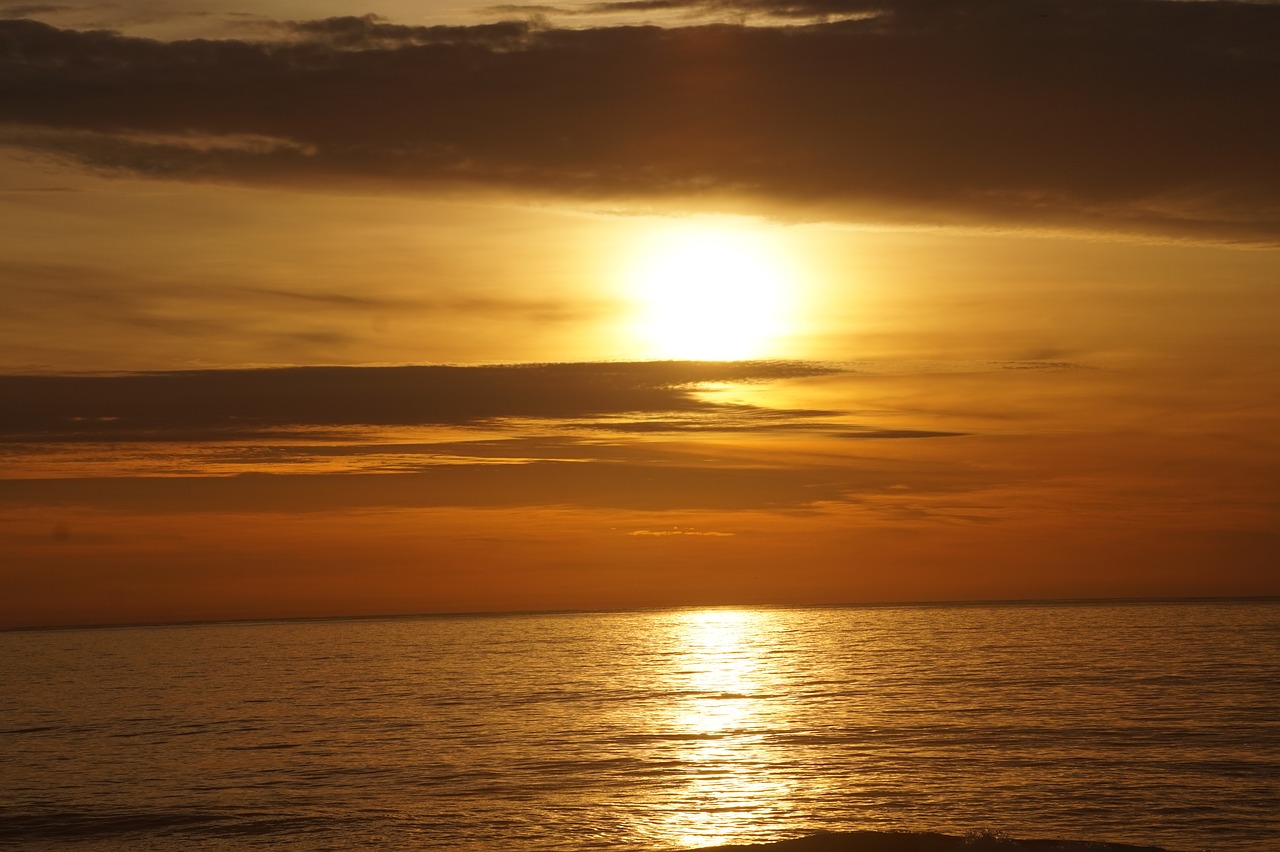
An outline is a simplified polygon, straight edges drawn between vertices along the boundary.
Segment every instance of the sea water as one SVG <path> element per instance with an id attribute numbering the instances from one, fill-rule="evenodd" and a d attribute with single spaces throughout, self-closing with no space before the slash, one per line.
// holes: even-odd
<path id="1" fill-rule="evenodd" d="M 275 847 L 298 849 L 663 850 L 786 839 L 822 830 L 1002 831 L 1014 836 L 1079 838 L 1156 845 L 1175 850 L 1280 850 L 1280 602 L 1275 600 L 937 605 L 780 609 L 714 609 L 234 623 L 0 633 L 0 842 L 32 848 L 176 850 Z"/>

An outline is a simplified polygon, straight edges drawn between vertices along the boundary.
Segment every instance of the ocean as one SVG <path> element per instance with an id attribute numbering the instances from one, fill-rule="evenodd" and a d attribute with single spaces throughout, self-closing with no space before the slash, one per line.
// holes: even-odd
<path id="1" fill-rule="evenodd" d="M 672 610 L 342 619 L 0 632 L 0 844 L 35 850 L 320 849 L 603 850 L 658 852 L 722 844 L 774 842 L 825 831 L 1002 832 L 1018 838 L 1062 838 L 1160 846 L 1172 850 L 1280 850 L 1280 600 L 1083 602 Z"/>

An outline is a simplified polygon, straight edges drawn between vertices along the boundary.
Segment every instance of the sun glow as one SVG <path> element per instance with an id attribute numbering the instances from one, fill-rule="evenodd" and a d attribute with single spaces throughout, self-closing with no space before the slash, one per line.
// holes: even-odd
<path id="1" fill-rule="evenodd" d="M 629 270 L 627 287 L 635 307 L 635 335 L 648 357 L 705 360 L 732 360 L 773 356 L 790 323 L 792 282 L 782 262 L 774 239 L 764 230 L 700 224 L 665 231 L 655 236 Z"/>

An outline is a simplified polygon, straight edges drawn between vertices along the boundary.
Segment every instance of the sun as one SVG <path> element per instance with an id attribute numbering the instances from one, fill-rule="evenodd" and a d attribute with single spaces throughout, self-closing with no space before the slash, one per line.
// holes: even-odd
<path id="1" fill-rule="evenodd" d="M 699 360 L 733 360 L 769 357 L 789 325 L 791 283 L 774 241 L 764 229 L 700 223 L 673 227 L 653 234 L 628 270 L 627 288 L 633 308 L 634 333 L 646 357 Z"/>

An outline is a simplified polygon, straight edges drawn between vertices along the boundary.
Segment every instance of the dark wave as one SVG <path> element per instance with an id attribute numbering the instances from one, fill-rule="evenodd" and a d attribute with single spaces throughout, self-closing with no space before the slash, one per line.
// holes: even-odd
<path id="1" fill-rule="evenodd" d="M 203 840 L 278 834 L 287 840 L 321 833 L 336 837 L 348 837 L 367 822 L 367 815 L 321 814 L 291 814 L 233 809 L 175 809 L 148 811 L 109 810 L 97 811 L 59 811 L 43 810 L 24 813 L 0 811 L 0 848 L 10 843 L 93 841 L 110 842 L 124 848 L 144 845 L 152 849 L 186 849 L 187 844 L 174 838 Z M 363 842 L 353 841 L 352 847 L 363 846 Z"/>
<path id="2" fill-rule="evenodd" d="M 703 852 L 744 852 L 748 850 L 768 850 L 772 852 L 1015 852 L 1019 850 L 1035 850 L 1039 852 L 1168 852 L 1160 847 L 1091 841 L 1044 839 L 1016 840 L 998 833 L 972 832 L 960 837 L 928 832 L 884 831 L 823 832 L 800 838 L 768 843 L 720 846 Z"/>
<path id="3" fill-rule="evenodd" d="M 228 815 L 218 812 L 196 811 L 110 812 L 96 813 L 61 811 L 44 811 L 28 813 L 0 813 L 0 842 L 14 841 L 77 840 L 163 833 L 181 829 L 185 830 L 202 829 L 228 821 Z"/>

